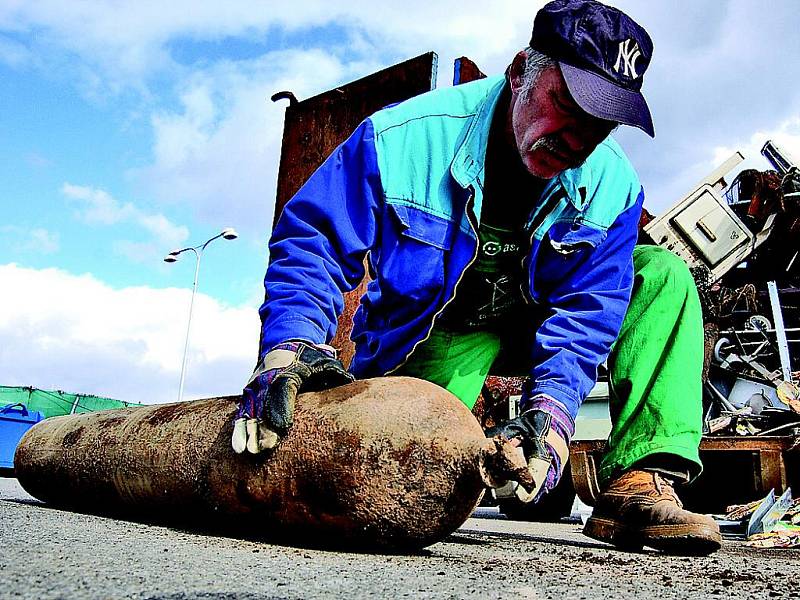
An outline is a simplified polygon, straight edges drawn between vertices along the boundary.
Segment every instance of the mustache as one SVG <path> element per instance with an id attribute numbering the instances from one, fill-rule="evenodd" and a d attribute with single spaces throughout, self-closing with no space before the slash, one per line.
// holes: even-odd
<path id="1" fill-rule="evenodd" d="M 529 151 L 532 152 L 539 150 L 545 150 L 552 154 L 564 159 L 565 162 L 574 167 L 583 163 L 589 155 L 584 152 L 580 153 L 573 152 L 558 136 L 552 135 L 546 135 L 540 138 L 530 146 Z"/>

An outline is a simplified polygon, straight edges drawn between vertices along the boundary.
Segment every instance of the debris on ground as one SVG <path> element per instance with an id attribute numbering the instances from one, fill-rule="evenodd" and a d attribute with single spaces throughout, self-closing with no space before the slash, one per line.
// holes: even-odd
<path id="1" fill-rule="evenodd" d="M 748 539 L 744 544 L 750 547 L 763 548 L 788 548 L 800 546 L 800 527 L 796 526 L 784 526 L 779 529 L 766 533 L 756 534 Z"/>
<path id="2" fill-rule="evenodd" d="M 761 548 L 784 548 L 800 546 L 800 498 L 792 499 L 790 487 L 779 498 L 773 490 L 763 499 L 743 504 L 729 506 L 725 515 L 716 516 L 716 519 L 724 535 L 729 538 L 744 539 L 746 546 Z"/>

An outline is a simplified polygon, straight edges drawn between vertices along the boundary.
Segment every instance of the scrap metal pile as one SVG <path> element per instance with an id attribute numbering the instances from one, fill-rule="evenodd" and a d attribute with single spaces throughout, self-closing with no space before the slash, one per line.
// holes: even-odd
<path id="1" fill-rule="evenodd" d="M 645 230 L 655 242 L 682 256 L 690 266 L 697 282 L 704 313 L 706 345 L 704 379 L 705 434 L 713 435 L 767 436 L 800 434 L 800 310 L 800 170 L 773 142 L 767 142 L 761 151 L 775 170 L 743 170 L 727 188 L 721 175 L 742 159 L 738 153 L 695 190 L 664 215 L 645 226 Z"/>

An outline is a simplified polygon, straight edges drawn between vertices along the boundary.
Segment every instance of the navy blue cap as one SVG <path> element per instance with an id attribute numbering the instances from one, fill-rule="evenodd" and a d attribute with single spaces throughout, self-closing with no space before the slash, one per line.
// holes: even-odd
<path id="1" fill-rule="evenodd" d="M 530 47 L 552 58 L 558 62 L 570 93 L 581 108 L 593 116 L 637 127 L 654 137 L 652 117 L 641 91 L 643 76 L 651 60 L 653 48 L 652 40 L 645 30 L 624 13 L 594 0 L 555 0 L 545 5 L 535 16 Z"/>

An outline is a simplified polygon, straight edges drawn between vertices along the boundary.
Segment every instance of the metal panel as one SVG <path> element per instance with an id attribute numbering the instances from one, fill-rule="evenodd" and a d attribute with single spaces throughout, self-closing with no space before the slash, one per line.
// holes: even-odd
<path id="1" fill-rule="evenodd" d="M 671 219 L 686 238 L 713 268 L 734 252 L 751 241 L 752 236 L 741 222 L 721 200 L 713 194 L 709 186 L 703 186 L 681 210 Z"/>
<path id="2" fill-rule="evenodd" d="M 286 108 L 281 156 L 279 169 L 275 218 L 276 222 L 285 204 L 332 151 L 347 138 L 364 118 L 390 104 L 397 103 L 435 88 L 437 61 L 436 53 L 430 52 L 375 73 L 351 83 L 341 86 L 300 102 L 292 103 Z"/>
<path id="3" fill-rule="evenodd" d="M 466 57 L 460 57 L 454 61 L 454 72 L 453 85 L 457 85 L 485 78 L 486 76 L 472 60 Z"/>

